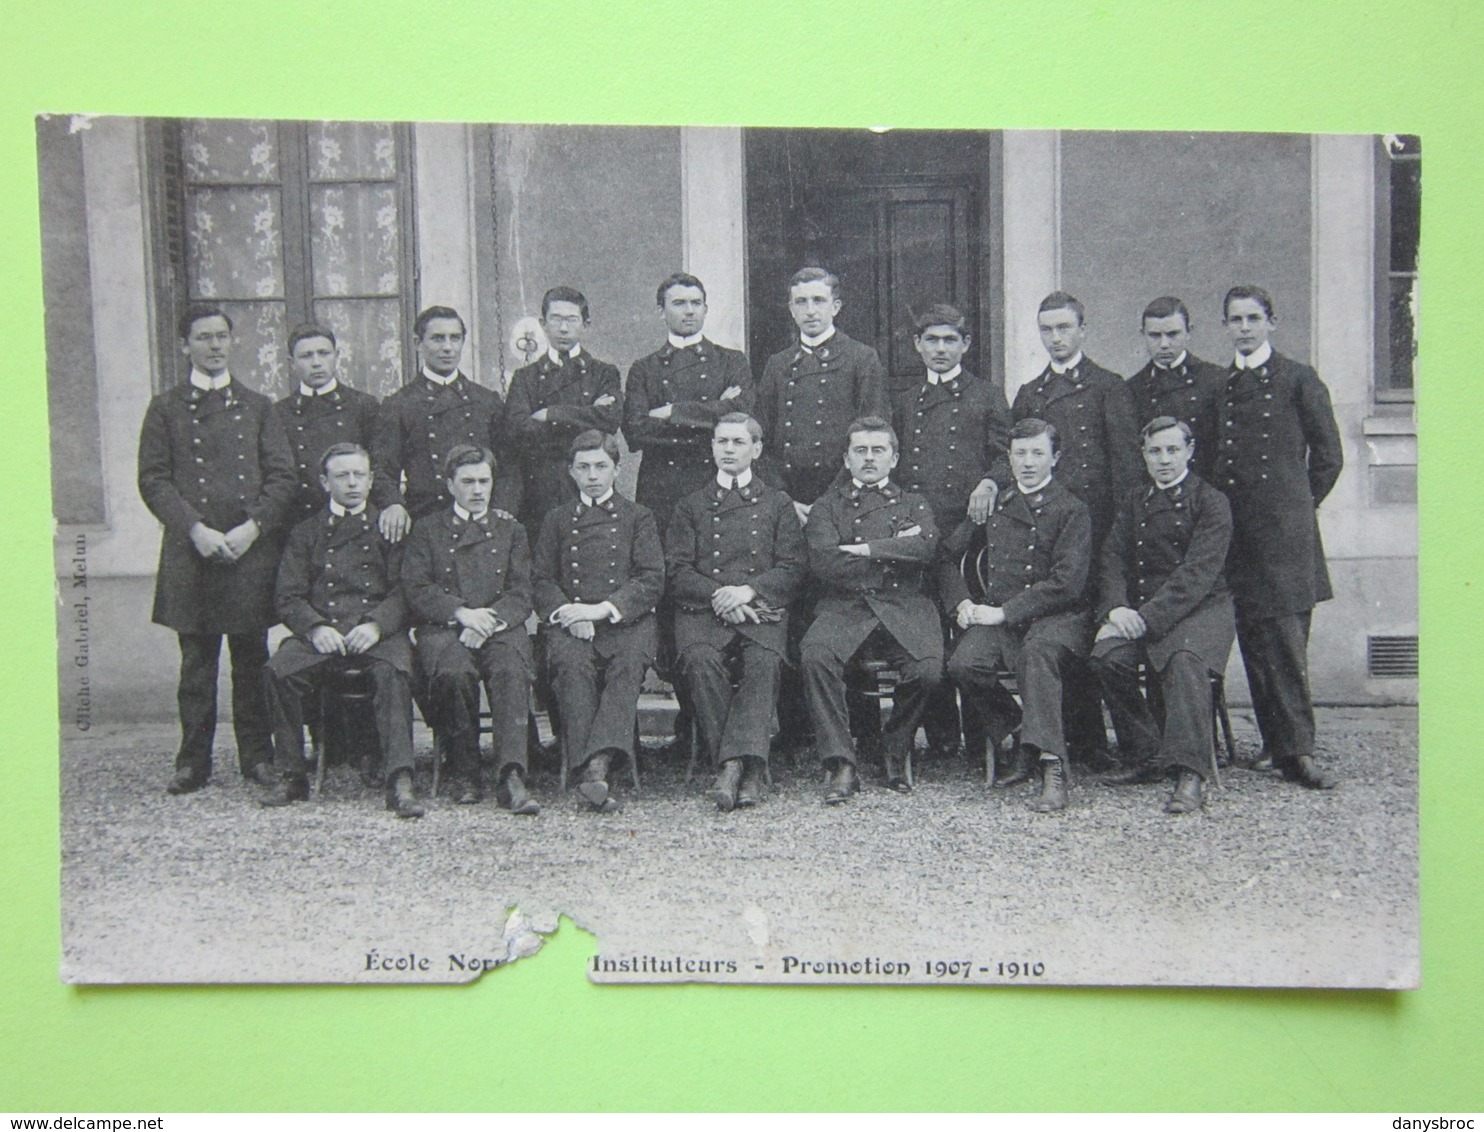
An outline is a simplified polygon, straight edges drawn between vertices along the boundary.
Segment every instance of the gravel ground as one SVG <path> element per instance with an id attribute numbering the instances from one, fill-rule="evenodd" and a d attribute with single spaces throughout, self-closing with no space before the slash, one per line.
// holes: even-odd
<path id="1" fill-rule="evenodd" d="M 282 809 L 259 808 L 221 735 L 213 784 L 186 799 L 164 794 L 176 731 L 162 725 L 107 729 L 62 744 L 64 979 L 89 982 L 241 982 L 458 981 L 483 966 L 533 950 L 561 912 L 599 937 L 599 958 L 615 968 L 591 973 L 599 981 L 707 979 L 796 983 L 902 981 L 1359 986 L 1409 987 L 1419 978 L 1416 709 L 1322 710 L 1318 760 L 1342 779 L 1336 792 L 1310 793 L 1268 774 L 1230 769 L 1203 813 L 1174 819 L 1159 810 L 1168 787 L 1105 788 L 1082 779 L 1062 815 L 1029 813 L 1026 789 L 987 791 L 980 766 L 965 759 L 919 760 L 917 792 L 899 797 L 869 774 L 866 789 L 847 806 L 824 808 L 817 766 L 775 767 L 775 790 L 759 810 L 722 815 L 701 796 L 707 782 L 682 783 L 682 768 L 646 755 L 642 791 L 617 815 L 591 815 L 539 774 L 532 785 L 545 810 L 535 820 L 439 798 L 422 821 L 396 821 L 346 768 L 332 770 L 323 799 Z M 1233 712 L 1240 749 L 1257 747 L 1249 715 Z M 860 963 L 855 972 L 812 964 Z"/>

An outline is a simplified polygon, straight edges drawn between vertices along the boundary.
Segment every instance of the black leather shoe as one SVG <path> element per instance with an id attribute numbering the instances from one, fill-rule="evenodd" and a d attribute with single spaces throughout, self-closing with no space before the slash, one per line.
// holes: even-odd
<path id="1" fill-rule="evenodd" d="M 525 785 L 523 775 L 519 767 L 511 767 L 504 779 L 504 792 L 507 806 L 512 814 L 524 816 L 537 816 L 540 812 L 540 806 L 530 795 Z"/>
<path id="2" fill-rule="evenodd" d="M 742 759 L 734 758 L 723 762 L 721 769 L 707 795 L 722 812 L 730 812 L 737 805 L 739 790 L 743 774 Z"/>
<path id="3" fill-rule="evenodd" d="M 764 763 L 758 759 L 747 759 L 736 800 L 736 808 L 748 808 L 756 806 L 764 799 L 765 785 Z"/>
<path id="4" fill-rule="evenodd" d="M 271 765 L 265 762 L 261 762 L 254 765 L 243 772 L 246 780 L 271 789 L 277 786 L 281 777 L 274 771 Z"/>
<path id="5" fill-rule="evenodd" d="M 825 805 L 835 805 L 844 803 L 857 791 L 859 782 L 855 769 L 852 764 L 844 760 L 838 760 L 824 797 Z"/>
<path id="6" fill-rule="evenodd" d="M 1010 756 L 1004 759 L 998 750 L 995 755 L 995 776 L 992 786 L 996 788 L 1006 788 L 1018 785 L 1029 780 L 1031 776 L 1030 760 L 1024 748 L 1017 743 Z"/>
<path id="7" fill-rule="evenodd" d="M 1273 770 L 1274 764 L 1266 749 L 1262 749 L 1250 756 L 1239 753 L 1232 761 L 1233 766 L 1240 769 L 1263 771 Z"/>
<path id="8" fill-rule="evenodd" d="M 479 804 L 483 799 L 483 791 L 476 774 L 465 781 L 455 800 L 458 805 L 470 805 Z"/>
<path id="9" fill-rule="evenodd" d="M 584 769 L 582 781 L 578 785 L 578 791 L 593 807 L 601 809 L 609 799 L 609 787 L 607 781 L 610 759 L 607 753 L 595 755 L 589 760 Z"/>
<path id="10" fill-rule="evenodd" d="M 386 797 L 386 808 L 395 813 L 398 818 L 419 818 L 425 815 L 425 808 L 417 802 L 411 773 L 405 770 L 396 772 L 388 786 Z"/>
<path id="11" fill-rule="evenodd" d="M 901 793 L 909 793 L 911 788 L 905 772 L 903 760 L 887 753 L 884 757 L 886 776 L 886 783 L 889 788 Z"/>
<path id="12" fill-rule="evenodd" d="M 183 768 L 176 771 L 166 788 L 168 794 L 178 796 L 192 793 L 202 788 L 207 782 L 207 777 L 199 775 L 188 769 Z"/>
<path id="13" fill-rule="evenodd" d="M 1204 804 L 1204 780 L 1199 774 L 1188 769 L 1182 769 L 1175 789 L 1165 804 L 1164 812 L 1171 814 L 1182 814 L 1200 811 Z"/>
<path id="14" fill-rule="evenodd" d="M 1102 775 L 1099 780 L 1103 785 L 1114 786 L 1121 786 L 1151 784 L 1161 781 L 1165 776 L 1165 770 L 1157 762 L 1146 760 L 1124 768 Z"/>
<path id="15" fill-rule="evenodd" d="M 288 775 L 275 782 L 266 794 L 260 798 L 260 804 L 266 807 L 280 807 L 287 806 L 295 802 L 307 800 L 309 796 L 308 780 L 302 775 Z"/>
<path id="16" fill-rule="evenodd" d="M 1067 795 L 1064 769 L 1062 759 L 1053 757 L 1039 759 L 1042 778 L 1041 791 L 1028 805 L 1033 812 L 1044 813 L 1064 810 L 1067 805 Z"/>
<path id="17" fill-rule="evenodd" d="M 1288 781 L 1294 782 L 1307 788 L 1317 790 L 1333 790 L 1337 784 L 1334 778 L 1326 774 L 1319 769 L 1311 756 L 1299 756 L 1282 768 L 1282 775 Z"/>

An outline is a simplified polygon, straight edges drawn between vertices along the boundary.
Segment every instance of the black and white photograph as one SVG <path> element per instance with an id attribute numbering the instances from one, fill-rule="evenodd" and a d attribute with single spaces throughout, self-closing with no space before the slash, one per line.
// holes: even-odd
<path id="1" fill-rule="evenodd" d="M 1414 135 L 648 126 L 133 118 L 54 113 L 36 119 L 56 567 L 61 815 L 61 978 L 68 983 L 458 983 L 535 954 L 555 930 L 592 934 L 592 982 L 1413 988 L 1419 984 L 1417 373 L 1422 139 Z"/>

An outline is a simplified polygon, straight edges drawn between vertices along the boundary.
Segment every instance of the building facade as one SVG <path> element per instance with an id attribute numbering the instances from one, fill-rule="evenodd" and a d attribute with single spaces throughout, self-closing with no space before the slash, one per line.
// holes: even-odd
<path id="1" fill-rule="evenodd" d="M 1088 307 L 1088 356 L 1125 375 L 1145 364 L 1138 314 L 1153 296 L 1180 295 L 1193 312 L 1192 350 L 1208 360 L 1230 360 L 1219 304 L 1227 286 L 1248 281 L 1267 287 L 1277 301 L 1276 349 L 1316 367 L 1330 389 L 1345 444 L 1346 470 L 1319 514 L 1336 596 L 1316 612 L 1310 657 L 1314 697 L 1321 703 L 1416 702 L 1417 627 L 1416 441 L 1413 370 L 1420 151 L 1416 139 L 1401 137 L 1027 131 L 887 131 L 157 120 L 47 116 L 38 127 L 64 725 L 74 720 L 75 626 L 65 595 L 82 553 L 90 602 L 86 666 L 92 720 L 173 719 L 176 651 L 171 635 L 148 620 L 160 531 L 134 486 L 138 429 L 150 397 L 185 375 L 173 327 L 181 304 L 198 297 L 223 301 L 237 325 L 233 375 L 275 397 L 290 387 L 284 343 L 291 325 L 313 317 L 337 331 L 345 381 L 383 397 L 415 371 L 408 327 L 417 308 L 446 303 L 470 324 L 463 370 L 494 389 L 544 346 L 536 320 L 543 291 L 560 283 L 584 290 L 594 310 L 586 348 L 623 369 L 664 341 L 653 290 L 673 270 L 694 272 L 709 288 L 708 336 L 749 353 L 755 371 L 790 339 L 784 283 L 797 266 L 818 262 L 842 275 L 842 328 L 877 347 L 895 386 L 918 379 L 909 326 L 913 309 L 947 298 L 972 313 L 971 369 L 1003 384 L 1009 398 L 1045 364 L 1034 319 L 1040 298 L 1061 288 Z M 1245 700 L 1240 661 L 1232 658 L 1227 698 Z"/>

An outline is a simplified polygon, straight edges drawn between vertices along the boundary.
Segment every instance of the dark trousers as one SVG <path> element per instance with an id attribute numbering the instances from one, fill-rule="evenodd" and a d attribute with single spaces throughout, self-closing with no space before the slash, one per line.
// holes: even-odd
<path id="1" fill-rule="evenodd" d="M 1307 671 L 1307 650 L 1312 611 L 1261 618 L 1244 617 L 1239 608 L 1237 618 L 1237 635 L 1264 750 L 1278 768 L 1291 764 L 1295 758 L 1314 754 L 1315 724 Z"/>
<path id="2" fill-rule="evenodd" d="M 178 633 L 181 661 L 177 700 L 183 738 L 176 761 L 176 770 L 187 770 L 204 781 L 210 775 L 217 714 L 217 685 L 222 634 Z M 268 658 L 266 630 L 227 635 L 231 672 L 233 721 L 240 770 L 246 777 L 257 765 L 272 763 L 270 717 L 265 694 L 263 670 Z"/>
<path id="3" fill-rule="evenodd" d="M 653 643 L 637 637 L 633 643 L 600 650 L 594 642 L 579 640 L 564 630 L 544 631 L 545 656 L 561 720 L 560 736 L 564 761 L 570 771 L 584 766 L 594 754 L 618 752 L 633 758 L 638 699 Z"/>
<path id="4" fill-rule="evenodd" d="M 448 747 L 451 772 L 473 780 L 480 772 L 479 727 L 481 684 L 487 695 L 491 712 L 492 741 L 497 778 L 512 766 L 528 771 L 526 729 L 533 669 L 530 639 L 520 625 L 489 638 L 479 650 L 471 650 L 459 641 L 453 629 L 424 627 L 417 630 L 416 659 L 427 689 L 428 721 Z"/>
<path id="5" fill-rule="evenodd" d="M 692 644 L 680 657 L 681 679 L 691 701 L 702 751 L 715 767 L 730 759 L 747 757 L 768 759 L 783 660 L 778 654 L 738 632 L 724 651 L 708 644 Z M 740 681 L 734 690 L 727 663 L 733 658 L 741 666 Z"/>
<path id="6" fill-rule="evenodd" d="M 299 637 L 285 640 L 265 670 L 267 695 L 272 718 L 276 769 L 284 775 L 301 775 L 305 772 L 303 698 L 349 669 L 364 669 L 373 689 L 373 713 L 384 771 L 388 777 L 399 771 L 413 769 L 411 682 L 405 673 L 384 659 L 365 655 L 320 654 Z"/>
<path id="7" fill-rule="evenodd" d="M 883 748 L 888 758 L 904 759 L 920 725 L 931 694 L 942 680 L 942 662 L 937 656 L 919 660 L 912 657 L 882 625 L 878 625 L 847 662 L 824 645 L 804 643 L 801 656 L 805 697 L 815 737 L 815 749 L 823 762 L 844 761 L 854 765 L 857 760 L 850 732 L 846 693 L 846 670 L 849 665 L 875 659 L 887 661 L 900 674 L 893 696 L 893 709 L 884 731 Z"/>
<path id="8" fill-rule="evenodd" d="M 1022 745 L 1049 755 L 1064 757 L 1066 753 L 1063 710 L 1063 686 L 1068 673 L 1083 663 L 1076 653 L 1058 640 L 1028 634 L 1025 638 L 1002 625 L 992 626 L 975 625 L 967 629 L 956 644 L 947 666 L 949 676 L 961 693 L 965 710 L 965 730 L 999 745 L 1020 724 Z M 1000 682 L 1000 672 L 1015 672 L 1021 702 L 1019 706 Z"/>
<path id="9" fill-rule="evenodd" d="M 1188 769 L 1209 780 L 1213 774 L 1214 746 L 1210 673 L 1205 661 L 1191 652 L 1175 652 L 1163 670 L 1147 669 L 1151 695 L 1146 696 L 1140 686 L 1139 665 L 1148 659 L 1143 646 L 1139 641 L 1108 639 L 1097 643 L 1089 665 L 1109 709 L 1125 763 L 1156 761 L 1161 767 Z"/>

